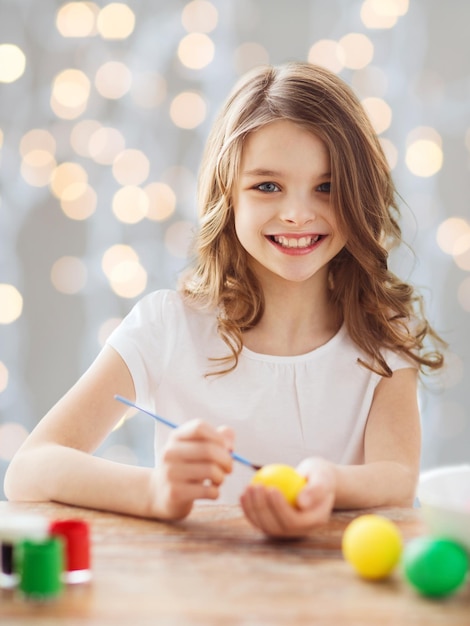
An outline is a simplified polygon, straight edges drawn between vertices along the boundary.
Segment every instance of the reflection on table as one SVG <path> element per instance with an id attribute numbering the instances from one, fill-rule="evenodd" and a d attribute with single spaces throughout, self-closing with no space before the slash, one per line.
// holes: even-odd
<path id="1" fill-rule="evenodd" d="M 86 624 L 138 626 L 144 624 L 223 626 L 232 624 L 257 625 L 330 624 L 334 626 L 372 625 L 441 624 L 446 626 L 470 624 L 470 584 L 466 584 L 454 595 L 440 602 L 420 597 L 404 580 L 398 567 L 387 581 L 373 583 L 360 579 L 341 556 L 341 540 L 344 529 L 351 520 L 367 511 L 336 512 L 329 523 L 302 541 L 270 541 L 248 524 L 238 506 L 199 505 L 185 521 L 171 524 L 53 504 L 0 502 L 0 514 L 41 514 L 51 519 L 82 518 L 91 525 L 93 579 L 87 584 L 68 586 L 56 600 L 39 605 L 23 599 L 18 591 L 1 591 L 0 622 L 6 624 Z M 377 511 L 397 523 L 406 541 L 427 532 L 418 509 L 384 509 Z"/>

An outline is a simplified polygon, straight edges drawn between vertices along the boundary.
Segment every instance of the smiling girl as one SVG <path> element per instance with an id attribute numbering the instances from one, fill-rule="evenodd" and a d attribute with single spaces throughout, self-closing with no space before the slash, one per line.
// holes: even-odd
<path id="1" fill-rule="evenodd" d="M 41 421 L 10 464 L 4 488 L 11 499 L 50 500 L 168 520 L 186 517 L 198 498 L 241 504 L 248 519 L 263 532 L 275 536 L 302 536 L 327 520 L 333 509 L 412 504 L 420 463 L 420 421 L 417 399 L 418 375 L 442 367 L 439 339 L 425 319 L 418 295 L 387 268 L 390 247 L 400 244 L 399 214 L 389 169 L 378 140 L 358 100 L 343 81 L 325 69 L 305 63 L 292 63 L 278 67 L 260 67 L 241 79 L 229 97 L 213 127 L 201 166 L 199 184 L 200 227 L 194 245 L 195 260 L 177 290 L 161 290 L 145 296 L 123 321 L 87 372 Z M 132 467 L 91 456 L 122 416 L 123 408 L 113 398 L 117 393 L 182 425 L 172 432 L 157 424 L 155 436 L 156 460 L 154 468 Z M 308 479 L 293 508 L 276 490 L 249 484 L 251 469 L 233 464 L 230 451 L 234 449 L 259 464 L 283 463 L 295 466 Z"/>

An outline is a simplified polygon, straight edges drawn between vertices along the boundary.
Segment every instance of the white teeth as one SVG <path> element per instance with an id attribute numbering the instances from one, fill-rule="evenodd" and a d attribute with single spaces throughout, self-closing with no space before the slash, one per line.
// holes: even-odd
<path id="1" fill-rule="evenodd" d="M 308 247 L 315 243 L 320 239 L 320 234 L 315 236 L 311 236 L 298 238 L 290 238 L 283 236 L 273 236 L 273 238 L 276 242 L 282 246 L 288 248 L 303 248 Z"/>

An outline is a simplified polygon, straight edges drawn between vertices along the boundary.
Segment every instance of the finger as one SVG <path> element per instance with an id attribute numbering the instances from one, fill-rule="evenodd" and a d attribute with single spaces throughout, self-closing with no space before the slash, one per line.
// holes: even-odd
<path id="1" fill-rule="evenodd" d="M 167 485 L 165 491 L 166 491 L 165 498 L 170 508 L 185 506 L 189 503 L 192 505 L 193 501 L 199 499 L 209 499 L 216 500 L 219 496 L 219 488 L 215 485 L 208 481 L 198 482 L 175 482 Z"/>
<path id="2" fill-rule="evenodd" d="M 261 486 L 249 486 L 245 492 L 245 508 L 248 518 L 254 525 L 267 534 L 274 536 L 284 536 L 285 530 L 279 521 L 278 508 L 290 507 L 278 490 Z"/>
<path id="3" fill-rule="evenodd" d="M 319 473 L 309 478 L 306 486 L 302 489 L 297 498 L 296 504 L 299 509 L 305 511 L 309 509 L 314 509 L 322 504 L 326 499 L 333 507 L 335 495 L 335 487 L 330 475 L 323 473 Z"/>
<path id="4" fill-rule="evenodd" d="M 202 420 L 192 420 L 173 431 L 170 435 L 169 442 L 181 441 L 198 442 L 205 445 L 199 449 L 200 454 L 199 459 L 202 460 L 207 459 L 218 463 L 223 467 L 225 472 L 232 472 L 233 460 L 230 454 L 231 446 L 226 444 L 233 438 L 233 431 L 227 427 L 221 432 Z M 191 455 L 195 454 L 196 450 L 192 450 Z"/>
<path id="5" fill-rule="evenodd" d="M 188 440 L 175 437 L 168 441 L 162 455 L 162 461 L 169 464 L 178 463 L 211 463 L 216 465 L 221 468 L 223 472 L 228 473 L 232 472 L 233 460 L 229 452 L 226 447 L 212 441 L 200 440 Z"/>
<path id="6" fill-rule="evenodd" d="M 222 426 L 217 428 L 217 432 L 221 435 L 224 441 L 225 445 L 229 451 L 233 451 L 235 442 L 235 433 L 232 428 L 226 426 Z"/>
<path id="7" fill-rule="evenodd" d="M 309 484 L 308 486 L 301 490 L 297 497 L 296 504 L 299 510 L 305 511 L 312 510 L 321 504 L 327 495 L 324 485 L 313 485 Z"/>
<path id="8" fill-rule="evenodd" d="M 164 471 L 166 479 L 170 482 L 175 483 L 202 483 L 207 480 L 214 485 L 219 486 L 223 483 L 226 474 L 216 463 L 198 462 L 179 462 L 166 465 Z"/>
<path id="9" fill-rule="evenodd" d="M 323 503 L 318 508 L 302 511 L 291 506 L 280 492 L 274 489 L 266 489 L 260 486 L 256 493 L 251 487 L 245 492 L 246 499 L 243 507 L 248 519 L 257 527 L 270 536 L 290 538 L 306 536 L 314 527 L 326 522 L 329 517 L 331 510 L 327 503 Z"/>
<path id="10" fill-rule="evenodd" d="M 301 474 L 307 478 L 307 481 L 310 486 L 316 486 L 320 485 L 325 486 L 331 491 L 335 491 L 336 487 L 336 474 L 334 466 L 332 463 L 319 458 L 309 458 L 301 462 L 296 469 Z"/>
<path id="11" fill-rule="evenodd" d="M 298 536 L 299 530 L 303 530 L 299 513 L 296 508 L 286 501 L 285 497 L 277 489 L 268 489 L 266 496 L 265 520 L 269 524 L 270 534 L 278 536 Z"/>
<path id="12" fill-rule="evenodd" d="M 259 513 L 260 508 L 256 503 L 256 487 L 249 486 L 242 495 L 240 499 L 240 502 L 245 515 L 250 522 L 258 529 L 263 530 L 263 524 L 260 518 Z"/>
<path id="13" fill-rule="evenodd" d="M 310 507 L 306 509 L 302 509 L 288 505 L 282 507 L 276 502 L 276 516 L 279 527 L 285 531 L 287 535 L 298 536 L 307 532 L 320 525 L 324 524 L 329 518 L 333 505 L 333 497 L 331 493 L 325 494 L 326 493 L 319 494 L 314 492 L 313 501 Z"/>
<path id="14" fill-rule="evenodd" d="M 221 445 L 224 445 L 224 439 L 222 434 L 215 428 L 206 421 L 198 419 L 194 419 L 183 424 L 173 431 L 172 432 L 173 437 L 176 437 L 182 440 L 188 440 L 211 441 L 215 442 Z"/>

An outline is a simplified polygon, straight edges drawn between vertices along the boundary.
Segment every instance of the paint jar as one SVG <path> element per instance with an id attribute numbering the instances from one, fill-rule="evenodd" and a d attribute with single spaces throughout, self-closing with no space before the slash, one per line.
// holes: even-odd
<path id="1" fill-rule="evenodd" d="M 90 535 L 89 526 L 85 521 L 78 519 L 65 519 L 61 520 L 56 520 L 51 523 L 49 528 L 51 536 L 58 536 L 62 538 L 64 542 L 65 557 L 64 570 L 62 577 L 63 582 L 70 584 L 84 583 L 89 581 L 92 577 L 91 566 L 90 543 Z"/>
<path id="2" fill-rule="evenodd" d="M 0 574 L 0 588 L 9 589 L 16 587 L 18 583 L 19 579 L 15 564 L 15 553 L 17 544 L 24 540 L 35 540 L 39 541 L 47 538 L 49 533 L 49 522 L 46 518 L 36 515 L 7 515 L 0 518 L 1 569 Z"/>
<path id="3" fill-rule="evenodd" d="M 59 595 L 63 588 L 62 575 L 64 567 L 64 543 L 61 537 L 49 537 L 43 540 L 27 540 L 18 544 L 15 555 L 15 566 L 19 574 L 19 589 L 28 600 L 43 602 L 53 599 Z"/>

